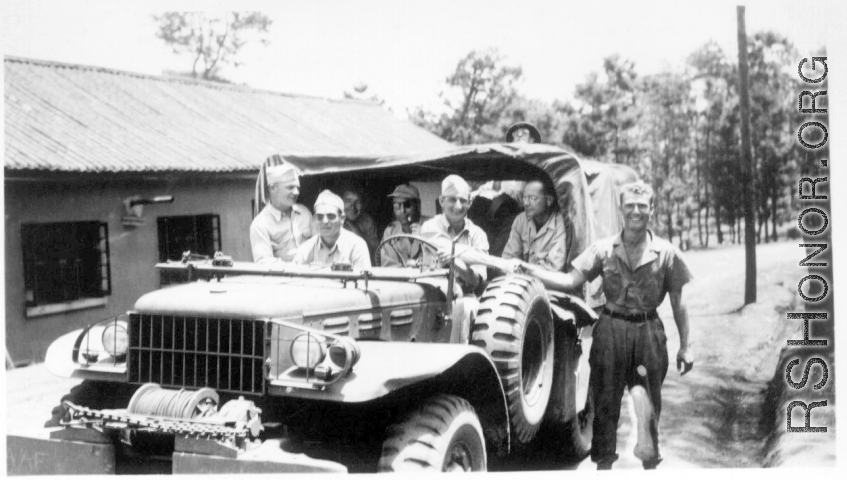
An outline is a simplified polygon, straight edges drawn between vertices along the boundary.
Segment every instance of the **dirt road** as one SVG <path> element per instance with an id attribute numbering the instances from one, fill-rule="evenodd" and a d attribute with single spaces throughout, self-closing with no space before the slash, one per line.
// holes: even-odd
<path id="1" fill-rule="evenodd" d="M 686 289 L 696 360 L 694 371 L 681 378 L 672 365 L 663 389 L 663 410 L 660 424 L 662 453 L 665 459 L 660 468 L 759 467 L 765 427 L 760 424 L 762 391 L 773 374 L 779 348 L 777 338 L 784 312 L 793 298 L 790 281 L 796 281 L 799 250 L 796 242 L 760 245 L 757 250 L 759 303 L 743 308 L 744 252 L 742 245 L 685 254 L 696 278 Z M 37 432 L 63 393 L 79 381 L 53 378 L 40 364 L 6 372 L 7 414 L 1 419 L 8 433 Z M 635 439 L 627 400 L 622 413 L 618 439 L 618 452 L 622 458 L 615 464 L 615 469 L 641 469 L 640 462 L 632 455 Z M 667 300 L 659 312 L 665 323 L 672 364 L 679 346 L 678 335 Z M 509 469 L 563 468 L 592 471 L 596 465 L 586 460 L 577 465 L 544 466 L 523 464 Z"/>

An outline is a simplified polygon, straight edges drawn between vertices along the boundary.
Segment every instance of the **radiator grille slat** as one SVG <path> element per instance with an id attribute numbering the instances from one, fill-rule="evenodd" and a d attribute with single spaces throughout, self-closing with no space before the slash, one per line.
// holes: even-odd
<path id="1" fill-rule="evenodd" d="M 165 315 L 131 314 L 128 365 L 131 383 L 141 384 L 151 382 L 160 384 L 164 387 L 191 388 L 209 387 L 219 391 L 246 394 L 264 394 L 264 359 L 265 333 L 264 322 L 259 320 L 230 318 L 188 317 Z"/>

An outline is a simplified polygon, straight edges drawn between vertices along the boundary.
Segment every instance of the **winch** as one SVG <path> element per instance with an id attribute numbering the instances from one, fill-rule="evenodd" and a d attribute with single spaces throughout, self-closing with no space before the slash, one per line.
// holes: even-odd
<path id="1" fill-rule="evenodd" d="M 144 384 L 134 393 L 126 409 L 98 410 L 76 405 L 68 401 L 63 402 L 68 413 L 61 423 L 67 427 L 62 436 L 67 437 L 68 433 L 80 427 L 91 428 L 104 433 L 137 429 L 189 438 L 214 441 L 232 449 L 247 449 L 252 440 L 256 440 L 263 428 L 260 416 L 261 410 L 251 401 L 241 398 L 227 402 L 218 410 L 219 396 L 213 389 L 205 388 L 196 391 L 163 389 L 157 384 Z"/>

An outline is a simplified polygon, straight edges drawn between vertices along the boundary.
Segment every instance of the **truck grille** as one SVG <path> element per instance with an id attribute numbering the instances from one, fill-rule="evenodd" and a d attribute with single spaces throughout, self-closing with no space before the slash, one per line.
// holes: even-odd
<path id="1" fill-rule="evenodd" d="M 143 314 L 132 313 L 130 317 L 128 366 L 130 382 L 141 384 L 151 382 L 164 386 L 194 388 L 208 387 L 220 391 L 249 394 L 264 394 L 265 322 L 259 320 Z"/>

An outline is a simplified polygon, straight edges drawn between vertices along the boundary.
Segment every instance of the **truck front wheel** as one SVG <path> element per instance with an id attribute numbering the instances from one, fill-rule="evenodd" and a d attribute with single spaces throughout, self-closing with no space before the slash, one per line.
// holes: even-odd
<path id="1" fill-rule="evenodd" d="M 409 412 L 401 420 L 388 428 L 378 466 L 378 472 L 435 471 L 443 472 L 464 471 L 485 471 L 487 467 L 485 443 L 480 422 L 473 408 L 465 399 L 452 395 L 440 394 L 429 398 Z"/>
<path id="2" fill-rule="evenodd" d="M 550 399 L 554 369 L 554 342 L 553 323 L 548 299 L 542 284 L 537 280 L 521 275 L 507 275 L 492 281 L 483 293 L 473 328 L 471 344 L 481 347 L 488 353 L 495 365 L 507 398 L 513 437 L 519 444 L 527 444 L 533 439 L 542 423 Z"/>

